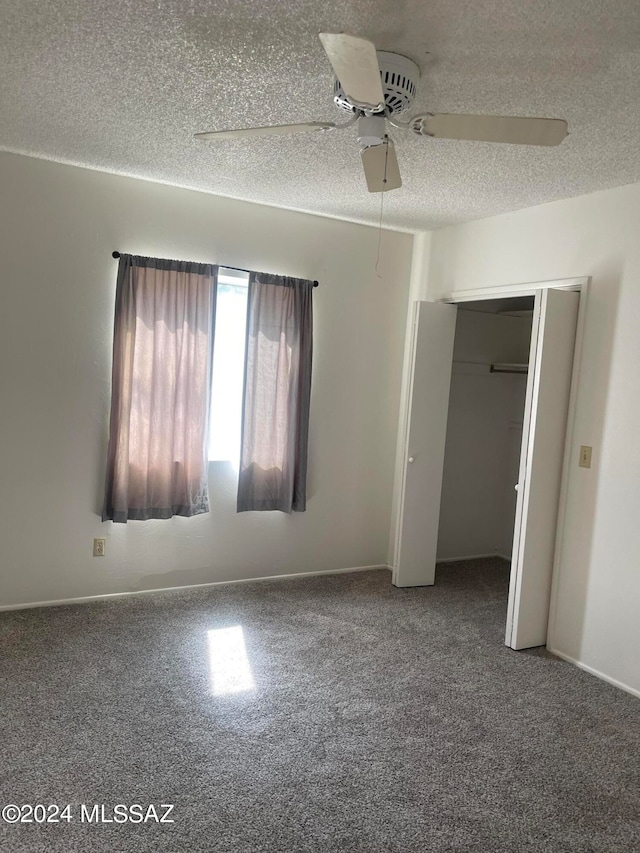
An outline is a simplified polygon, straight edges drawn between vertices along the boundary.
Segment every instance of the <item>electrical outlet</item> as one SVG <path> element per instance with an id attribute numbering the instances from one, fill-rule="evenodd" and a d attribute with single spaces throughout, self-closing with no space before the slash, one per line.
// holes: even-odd
<path id="1" fill-rule="evenodd" d="M 579 463 L 579 467 L 587 468 L 591 468 L 592 446 L 580 446 Z"/>
<path id="2" fill-rule="evenodd" d="M 106 544 L 106 538 L 94 538 L 93 543 L 93 557 L 101 557 L 105 556 Z"/>

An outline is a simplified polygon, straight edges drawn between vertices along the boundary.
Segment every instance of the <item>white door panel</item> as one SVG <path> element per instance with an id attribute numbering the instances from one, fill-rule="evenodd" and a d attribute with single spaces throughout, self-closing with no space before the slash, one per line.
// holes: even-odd
<path id="1" fill-rule="evenodd" d="M 405 465 L 399 512 L 398 535 L 392 583 L 400 587 L 430 585 L 434 583 L 436 554 L 451 373 L 457 309 L 453 305 L 418 301 L 414 306 L 412 371 L 411 377 L 407 439 L 405 445 Z"/>
<path id="2" fill-rule="evenodd" d="M 547 289 L 536 294 L 524 420 L 524 429 L 521 456 L 505 642 L 510 648 L 521 649 L 546 644 L 552 574 L 573 360 L 579 300 L 578 292 Z"/>

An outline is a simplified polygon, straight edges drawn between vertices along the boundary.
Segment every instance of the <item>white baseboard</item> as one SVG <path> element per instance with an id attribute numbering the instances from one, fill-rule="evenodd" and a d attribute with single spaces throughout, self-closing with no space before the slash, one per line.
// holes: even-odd
<path id="1" fill-rule="evenodd" d="M 158 593 L 223 586 L 261 581 L 275 581 L 298 578 L 369 571 L 383 569 L 391 570 L 389 566 L 385 564 L 372 565 L 277 575 L 252 578 L 246 578 L 162 588 L 146 589 L 54 600 L 4 605 L 0 605 L 0 612 L 25 609 L 76 604 Z"/>
<path id="2" fill-rule="evenodd" d="M 560 658 L 570 663 L 596 677 L 615 686 L 616 687 L 636 697 L 640 698 L 640 690 L 634 688 L 619 681 L 580 661 L 549 646 L 547 646 L 548 651 Z"/>
<path id="3" fill-rule="evenodd" d="M 437 558 L 435 563 L 446 563 L 466 561 L 497 557 L 508 560 L 512 559 L 496 552 L 490 552 L 492 553 L 477 554 L 462 556 L 443 558 Z"/>

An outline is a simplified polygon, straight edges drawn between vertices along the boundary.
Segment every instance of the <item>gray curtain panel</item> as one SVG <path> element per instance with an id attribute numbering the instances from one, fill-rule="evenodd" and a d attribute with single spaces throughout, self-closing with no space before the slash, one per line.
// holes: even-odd
<path id="1" fill-rule="evenodd" d="M 246 351 L 241 450 L 237 506 L 238 512 L 254 510 L 306 511 L 306 475 L 312 357 L 312 303 L 313 281 L 251 272 L 249 283 Z"/>
<path id="2" fill-rule="evenodd" d="M 112 400 L 103 521 L 125 522 L 129 520 L 165 519 L 174 515 L 191 516 L 208 511 L 207 446 L 217 267 L 211 265 L 122 255 L 119 263 L 116 298 L 112 377 Z"/>

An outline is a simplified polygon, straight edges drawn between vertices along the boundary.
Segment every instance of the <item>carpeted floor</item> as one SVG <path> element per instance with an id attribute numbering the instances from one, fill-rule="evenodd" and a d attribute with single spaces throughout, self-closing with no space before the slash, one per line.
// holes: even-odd
<path id="1" fill-rule="evenodd" d="M 55 823 L 0 824 L 0 848 L 8 853 L 177 851 L 299 853 L 306 851 L 390 851 L 508 853 L 630 853 L 640 850 L 640 702 L 541 650 L 514 653 L 503 646 L 508 566 L 498 559 L 439 566 L 436 587 L 404 590 L 392 588 L 388 571 L 378 571 L 151 595 L 99 603 L 0 614 L 0 804 L 69 803 L 71 819 Z M 113 816 L 114 804 L 174 804 L 172 824 L 140 823 L 82 823 L 81 805 L 105 804 L 105 817 Z M 243 634 L 246 650 L 234 645 L 240 682 L 228 684 L 218 650 Z M 210 633 L 237 625 L 243 631 Z"/>

